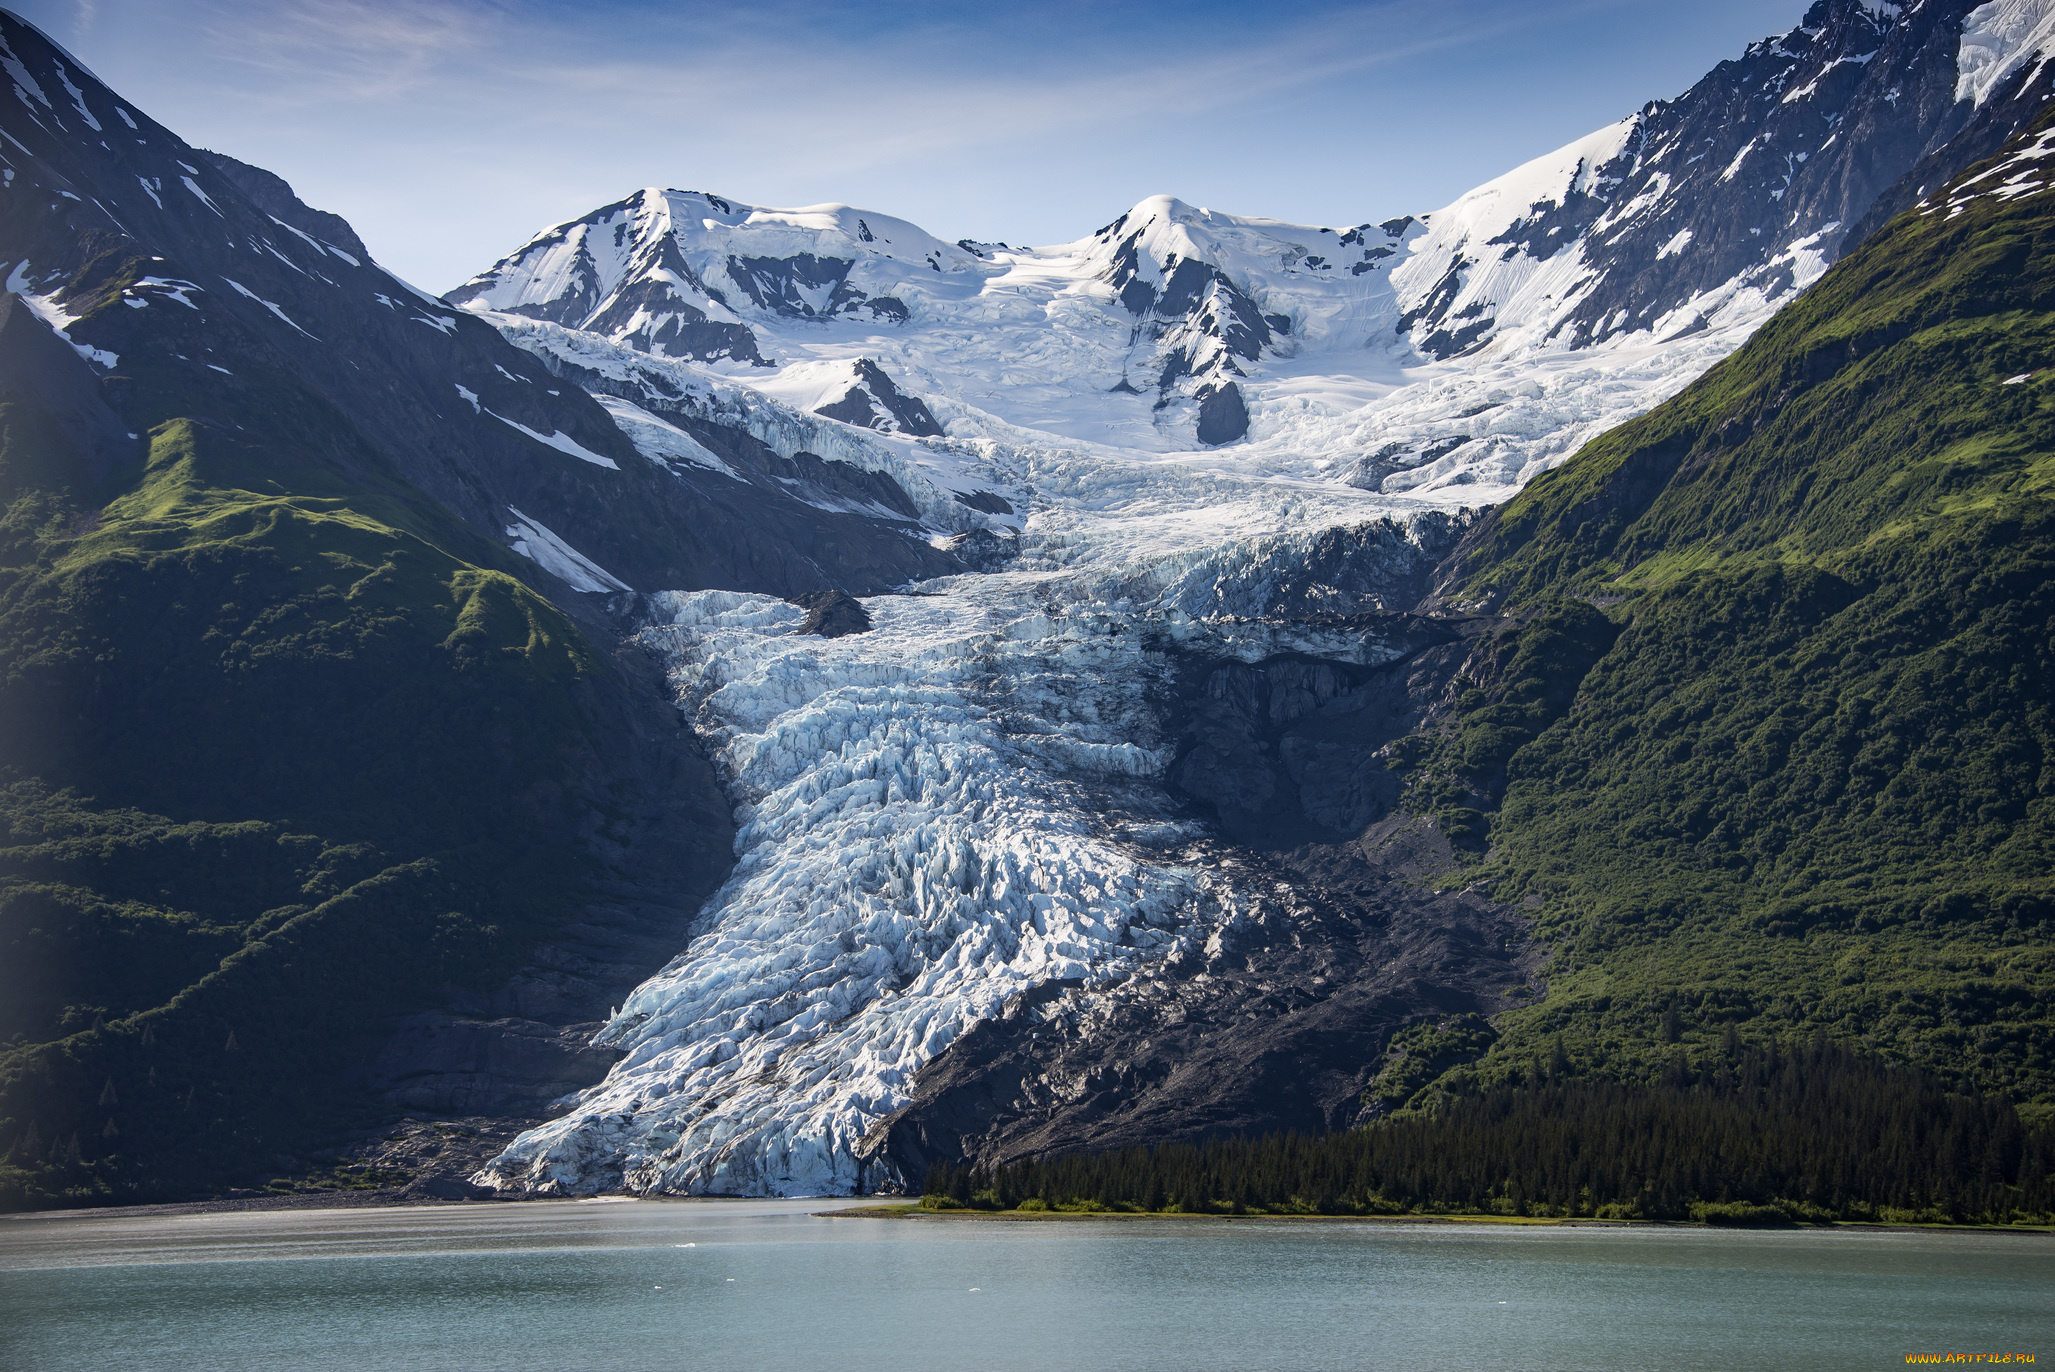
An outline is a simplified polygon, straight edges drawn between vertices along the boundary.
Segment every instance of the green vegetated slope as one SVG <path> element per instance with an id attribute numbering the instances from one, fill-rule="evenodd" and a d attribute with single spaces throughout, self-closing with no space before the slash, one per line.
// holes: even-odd
<path id="1" fill-rule="evenodd" d="M 1838 265 L 1733 356 L 1658 410 L 1603 436 L 1500 510 L 1466 551 L 1452 599 L 1511 611 L 1489 689 L 1468 692 L 1447 731 L 1414 741 L 1412 799 L 1465 825 L 1481 856 L 1460 876 L 1535 907 L 1538 933 L 1552 954 L 1545 999 L 1500 1017 L 1490 1033 L 1452 1025 L 1483 1056 L 1438 1078 L 1441 1089 L 1526 1079 L 1558 1046 L 1575 1070 L 1650 1080 L 1735 1028 L 1755 1042 L 1825 1033 L 1960 1085 L 2011 1095 L 2031 1120 L 2055 1111 L 2055 756 L 2055 502 L 2055 194 L 1975 195 L 2020 172 L 2016 162 L 1999 179 L 1966 172 L 1952 208 L 1908 212 Z"/>
<path id="2" fill-rule="evenodd" d="M 0 1205 L 173 1197 L 240 1181 L 334 1132 L 366 1110 L 360 1077 L 383 1016 L 432 1003 L 450 985 L 488 987 L 563 914 L 583 879 L 568 788 L 591 753 L 583 694 L 596 665 L 572 623 L 502 568 L 506 554 L 440 518 L 396 478 L 385 493 L 335 477 L 334 453 L 352 444 L 345 425 L 290 379 L 258 375 L 232 423 L 180 413 L 172 384 L 157 384 L 144 358 L 118 376 L 82 382 L 86 398 L 68 408 L 42 398 L 80 386 L 80 376 L 15 374 L 0 406 Z M 137 443 L 110 472 L 79 444 L 92 390 L 116 396 Z"/>

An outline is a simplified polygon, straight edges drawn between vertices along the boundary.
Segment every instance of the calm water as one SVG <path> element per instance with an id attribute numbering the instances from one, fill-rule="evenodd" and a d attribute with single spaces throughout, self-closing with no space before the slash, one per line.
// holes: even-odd
<path id="1" fill-rule="evenodd" d="M 1327 1224 L 889 1222 L 811 1218 L 820 1202 L 590 1202 L 140 1218 L 32 1217 L 0 1222 L 0 1362 L 9 1372 L 462 1369 L 982 1369 L 986 1368 L 1851 1369 L 1902 1367 L 1909 1352 L 2031 1352 L 2055 1362 L 2055 1236 L 1586 1230 Z"/>

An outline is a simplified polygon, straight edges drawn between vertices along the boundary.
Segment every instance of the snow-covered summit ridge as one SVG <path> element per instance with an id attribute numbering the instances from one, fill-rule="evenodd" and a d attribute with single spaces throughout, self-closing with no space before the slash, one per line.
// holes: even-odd
<path id="1" fill-rule="evenodd" d="M 947 425 L 954 406 L 1032 433 L 1135 451 L 1172 452 L 1262 438 L 1308 405 L 1346 415 L 1440 371 L 1616 345 L 1638 350 L 1708 335 L 1735 342 L 1838 257 L 1850 226 L 1894 179 L 1935 148 L 2035 49 L 2049 0 L 1933 1 L 1905 8 L 1821 0 L 1795 29 L 1753 45 L 1691 88 L 1510 171 L 1435 212 L 1346 227 L 1304 225 L 1201 208 L 1164 194 L 1145 198 L 1092 235 L 1042 248 L 945 241 L 899 218 L 839 204 L 775 210 L 698 192 L 647 190 L 545 232 L 448 297 L 471 310 L 544 318 L 651 353 L 761 378 L 772 393 L 796 393 L 814 363 L 865 359 Z M 913 433 L 860 399 L 851 413 Z M 1680 366 L 1712 360 L 1696 346 L 1678 349 Z M 1367 452 L 1327 452 L 1345 468 Z"/>

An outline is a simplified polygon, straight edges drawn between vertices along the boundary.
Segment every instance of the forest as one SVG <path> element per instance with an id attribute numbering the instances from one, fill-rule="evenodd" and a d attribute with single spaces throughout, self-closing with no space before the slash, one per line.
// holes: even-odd
<path id="1" fill-rule="evenodd" d="M 1668 1220 L 1749 1225 L 1842 1221 L 1905 1223 L 2045 1223 L 2055 1218 L 2055 1127 L 2028 1127 L 2003 1097 L 1952 1091 L 1920 1069 L 1891 1066 L 1825 1041 L 1746 1047 L 1730 1036 L 1720 1050 L 1695 1063 L 1679 1051 L 1660 1083 L 1632 1084 L 1573 1076 L 1563 1056 L 1536 1064 L 1529 1082 L 1444 1098 L 1439 1106 L 1323 1137 L 1277 1134 L 1014 1161 L 991 1167 L 938 1165 L 925 1177 L 923 1207 L 951 1209 L 1362 1215 L 1418 1213 Z"/>

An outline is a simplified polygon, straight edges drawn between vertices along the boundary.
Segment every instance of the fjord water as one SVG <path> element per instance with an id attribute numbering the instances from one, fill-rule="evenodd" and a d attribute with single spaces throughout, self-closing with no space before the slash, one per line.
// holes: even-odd
<path id="1" fill-rule="evenodd" d="M 1974 1233 L 1782 1232 L 1156 1220 L 1020 1223 L 819 1219 L 819 1202 L 618 1201 L 132 1217 L 36 1216 L 0 1222 L 0 1367 L 43 1371 L 491 1369 L 956 1368 L 1860 1369 L 1899 1365 L 1913 1352 L 2055 1352 L 2055 1236 Z"/>

